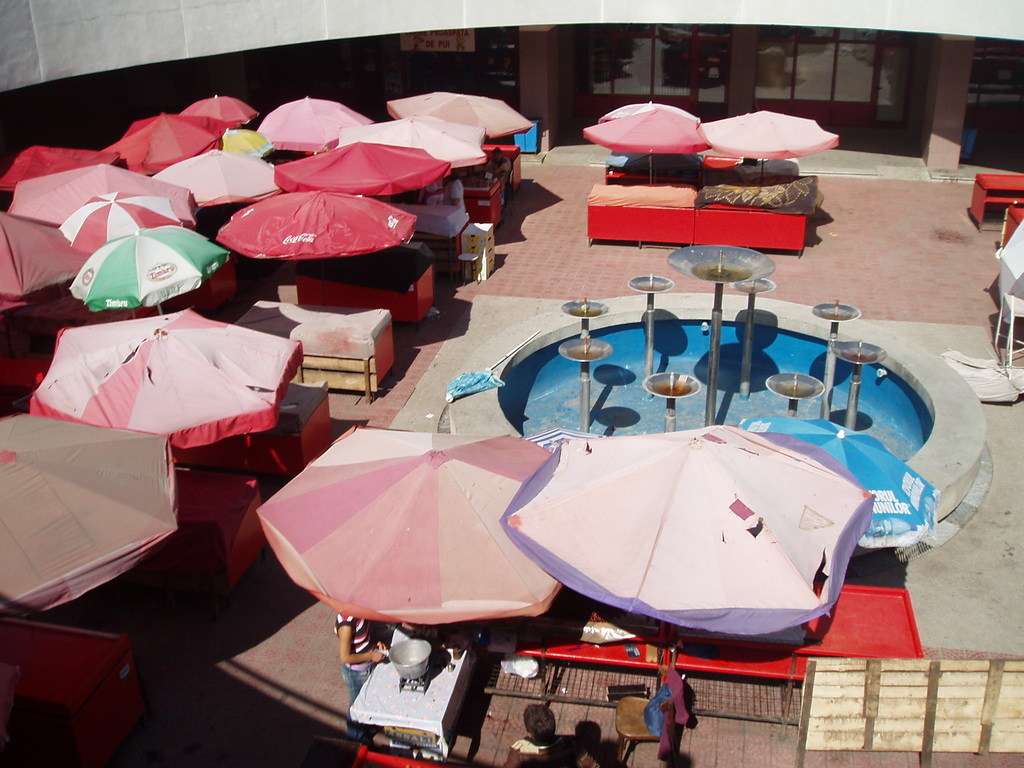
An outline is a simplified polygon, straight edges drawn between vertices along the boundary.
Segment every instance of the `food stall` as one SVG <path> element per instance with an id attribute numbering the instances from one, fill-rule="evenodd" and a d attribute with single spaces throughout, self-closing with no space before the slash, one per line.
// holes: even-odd
<path id="1" fill-rule="evenodd" d="M 469 686 L 476 657 L 472 650 L 452 651 L 442 647 L 433 647 L 424 672 L 418 678 L 403 677 L 397 654 L 402 642 L 412 638 L 396 628 L 391 645 L 392 660 L 376 665 L 350 709 L 350 716 L 359 723 L 381 727 L 394 748 L 411 750 L 428 759 L 446 760 L 454 739 L 456 723 Z"/>

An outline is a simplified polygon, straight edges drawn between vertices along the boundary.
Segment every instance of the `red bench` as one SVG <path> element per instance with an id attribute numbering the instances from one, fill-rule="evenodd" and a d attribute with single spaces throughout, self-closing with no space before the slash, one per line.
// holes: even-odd
<path id="1" fill-rule="evenodd" d="M 1001 228 L 1006 209 L 1014 205 L 1024 204 L 1024 175 L 1012 174 L 980 174 L 976 174 L 969 214 L 979 230 Z"/>

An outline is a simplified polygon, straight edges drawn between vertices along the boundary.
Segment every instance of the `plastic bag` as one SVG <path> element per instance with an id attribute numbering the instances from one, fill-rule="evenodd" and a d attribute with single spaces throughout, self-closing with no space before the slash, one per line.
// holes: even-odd
<path id="1" fill-rule="evenodd" d="M 668 683 L 664 683 L 659 689 L 654 696 L 646 705 L 644 711 L 644 717 L 645 723 L 650 734 L 656 737 L 660 737 L 663 731 L 665 714 L 661 709 L 661 704 L 671 700 L 672 696 L 672 690 Z"/>
<path id="2" fill-rule="evenodd" d="M 527 656 L 523 656 L 512 654 L 507 654 L 501 663 L 501 672 L 516 675 L 528 679 L 535 678 L 539 673 L 539 662 L 534 658 Z"/>

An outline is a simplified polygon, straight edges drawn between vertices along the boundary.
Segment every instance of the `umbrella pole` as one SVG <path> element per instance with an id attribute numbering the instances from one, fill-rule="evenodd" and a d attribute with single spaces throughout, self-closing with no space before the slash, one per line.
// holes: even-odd
<path id="1" fill-rule="evenodd" d="M 708 369 L 708 390 L 706 396 L 706 403 L 705 426 L 715 425 L 717 406 L 717 382 L 719 369 L 722 316 L 722 304 L 724 292 L 724 283 L 715 282 L 714 307 L 713 307 Z"/>

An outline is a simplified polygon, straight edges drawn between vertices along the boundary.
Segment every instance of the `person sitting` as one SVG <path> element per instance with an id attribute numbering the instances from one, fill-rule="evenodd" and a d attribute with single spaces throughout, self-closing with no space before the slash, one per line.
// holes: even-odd
<path id="1" fill-rule="evenodd" d="M 493 151 L 487 163 L 487 171 L 491 173 L 500 183 L 501 205 L 502 211 L 505 208 L 508 197 L 511 192 L 512 172 L 512 165 L 510 160 L 506 157 L 501 149 L 496 147 Z"/>
<path id="2" fill-rule="evenodd" d="M 460 172 L 453 171 L 448 178 L 445 184 L 444 191 L 444 204 L 454 206 L 465 209 L 464 192 L 464 185 L 462 181 Z"/>
<path id="3" fill-rule="evenodd" d="M 526 707 L 523 716 L 527 737 L 516 741 L 510 748 L 503 768 L 600 768 L 592 756 L 578 746 L 574 739 L 566 736 L 556 736 L 556 719 L 548 706 L 540 704 L 531 704 Z"/>

